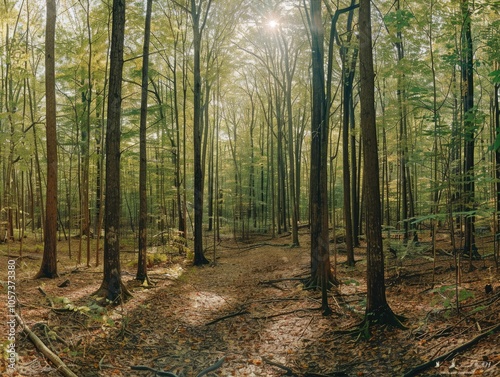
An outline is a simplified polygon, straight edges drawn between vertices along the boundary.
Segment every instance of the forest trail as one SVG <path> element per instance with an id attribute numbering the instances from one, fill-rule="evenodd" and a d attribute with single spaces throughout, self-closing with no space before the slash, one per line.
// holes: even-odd
<path id="1" fill-rule="evenodd" d="M 477 270 L 463 274 L 460 290 L 462 313 L 458 316 L 452 311 L 454 273 L 451 269 L 453 257 L 441 254 L 436 269 L 436 281 L 441 282 L 432 289 L 430 283 L 432 264 L 424 251 L 401 257 L 387 259 L 387 295 L 393 311 L 407 317 L 407 331 L 376 329 L 371 340 L 358 341 L 351 335 L 334 332 L 350 328 L 362 319 L 366 291 L 364 283 L 364 248 L 356 249 L 356 268 L 343 266 L 344 255 L 339 253 L 337 273 L 343 283 L 339 290 L 330 293 L 333 316 L 321 316 L 319 292 L 303 291 L 298 277 L 307 276 L 309 266 L 308 235 L 302 235 L 300 248 L 287 246 L 288 239 L 262 240 L 247 243 L 224 240 L 217 248 L 217 265 L 198 268 L 181 263 L 161 263 L 150 268 L 150 276 L 157 285 L 151 288 L 139 287 L 134 280 L 134 267 L 124 262 L 124 280 L 133 292 L 133 299 L 113 309 L 100 310 L 88 297 L 99 287 L 100 269 L 65 269 L 68 273 L 55 280 L 34 281 L 28 278 L 28 264 L 39 262 L 23 257 L 19 271 L 18 297 L 21 304 L 20 314 L 29 327 L 80 377 L 103 376 L 152 377 L 154 372 L 131 370 L 135 366 L 141 365 L 190 377 L 225 356 L 223 365 L 209 376 L 329 376 L 400 376 L 415 366 L 430 360 L 472 339 L 499 322 L 498 274 L 492 272 L 493 259 L 474 261 Z M 471 374 L 495 376 L 500 373 L 500 335 L 495 332 L 449 360 L 443 361 L 419 375 Z M 61 376 L 24 335 L 18 334 L 19 372 L 11 376 Z M 487 296 L 484 292 L 484 285 L 493 280 L 495 291 Z M 63 289 L 56 286 L 68 279 L 71 284 Z M 52 305 L 63 310 L 50 309 L 47 297 L 52 301 Z"/>

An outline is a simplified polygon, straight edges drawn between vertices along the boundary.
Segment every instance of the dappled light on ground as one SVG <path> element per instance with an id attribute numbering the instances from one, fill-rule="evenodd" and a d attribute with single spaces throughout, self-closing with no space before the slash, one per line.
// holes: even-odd
<path id="1" fill-rule="evenodd" d="M 438 255 L 435 279 L 440 283 L 432 285 L 429 255 L 407 255 L 403 258 L 387 257 L 386 270 L 388 300 L 395 313 L 406 316 L 407 331 L 375 328 L 371 340 L 360 341 L 345 332 L 361 321 L 366 303 L 365 249 L 356 249 L 356 267 L 346 267 L 344 254 L 338 254 L 337 276 L 343 284 L 329 293 L 329 303 L 334 313 L 326 318 L 320 313 L 320 292 L 303 290 L 299 277 L 307 276 L 309 261 L 308 247 L 290 248 L 275 241 L 255 242 L 244 247 L 226 239 L 217 247 L 217 266 L 193 267 L 185 263 L 183 256 L 152 265 L 148 273 L 155 286 L 146 287 L 134 280 L 135 270 L 132 257 L 123 272 L 123 279 L 134 295 L 129 301 L 115 307 L 101 308 L 93 302 L 91 295 L 99 286 L 102 271 L 98 268 L 67 269 L 58 279 L 37 281 L 27 278 L 39 261 L 26 258 L 19 284 L 20 312 L 28 326 L 80 377 L 152 377 L 151 372 L 131 370 L 135 366 L 144 366 L 190 377 L 225 356 L 223 364 L 212 376 L 231 376 L 278 377 L 286 374 L 301 377 L 309 375 L 382 376 L 399 376 L 416 366 L 465 343 L 499 323 L 498 274 L 490 268 L 494 261 L 488 259 L 475 262 L 477 269 L 471 272 L 463 271 L 461 283 L 455 291 L 455 271 L 450 268 L 454 259 L 447 255 Z M 487 336 L 472 347 L 440 362 L 420 375 L 427 376 L 456 372 L 495 376 L 500 362 L 499 332 Z M 59 376 L 54 366 L 40 354 L 26 337 L 19 335 L 19 373 L 12 376 Z M 454 305 L 457 293 L 462 311 L 457 315 Z M 494 293 L 485 293 L 484 285 L 493 283 Z M 66 279 L 71 283 L 65 287 L 56 286 Z M 305 234 L 301 244 L 308 245 Z M 37 288 L 42 286 L 47 298 Z M 55 307 L 49 306 L 49 297 Z"/>

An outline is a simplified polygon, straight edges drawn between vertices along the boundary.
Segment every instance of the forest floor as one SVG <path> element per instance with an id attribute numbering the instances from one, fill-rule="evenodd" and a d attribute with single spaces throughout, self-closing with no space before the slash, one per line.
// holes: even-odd
<path id="1" fill-rule="evenodd" d="M 303 290 L 299 279 L 307 277 L 309 269 L 309 235 L 302 234 L 300 247 L 290 248 L 289 238 L 257 238 L 245 243 L 225 238 L 216 248 L 216 264 L 199 268 L 191 266 L 182 256 L 170 254 L 151 267 L 149 275 L 156 285 L 144 288 L 136 283 L 133 263 L 123 262 L 123 279 L 133 294 L 133 298 L 115 308 L 100 308 L 91 298 L 101 283 L 102 268 L 75 266 L 61 246 L 59 253 L 59 279 L 32 280 L 41 262 L 41 250 L 31 250 L 27 242 L 22 258 L 16 260 L 16 276 L 17 312 L 28 327 L 79 377 L 107 376 L 148 377 L 156 376 L 151 370 L 133 370 L 139 365 L 190 377 L 224 357 L 223 365 L 208 376 L 402 376 L 420 364 L 431 363 L 418 374 L 424 376 L 459 375 L 500 376 L 500 331 L 491 331 L 500 324 L 500 279 L 493 257 L 493 243 L 486 237 L 478 248 L 484 259 L 472 261 L 474 269 L 470 271 L 470 261 L 462 259 L 458 286 L 454 255 L 445 251 L 448 243 L 440 245 L 434 267 L 429 243 L 398 249 L 396 258 L 390 253 L 386 258 L 386 280 L 388 301 L 394 312 L 405 317 L 406 330 L 375 327 L 370 339 L 361 339 L 347 332 L 362 320 L 366 301 L 366 251 L 363 247 L 356 249 L 356 267 L 345 266 L 345 256 L 340 250 L 337 256 L 337 276 L 342 285 L 328 293 L 333 315 L 324 318 L 320 310 L 320 292 Z M 42 356 L 18 325 L 16 345 L 18 356 L 16 371 L 7 371 L 6 352 L 0 360 L 1 376 L 61 376 L 52 363 Z M 17 253 L 18 243 L 0 245 L 2 319 L 7 311 L 6 261 Z M 0 325 L 2 348 L 6 347 L 7 324 L 5 319 Z M 466 346 L 445 358 L 447 353 L 462 345 Z M 486 285 L 493 286 L 493 292 L 485 293 Z M 124 257 L 134 259 L 134 253 Z M 457 298 L 460 309 L 457 314 Z"/>

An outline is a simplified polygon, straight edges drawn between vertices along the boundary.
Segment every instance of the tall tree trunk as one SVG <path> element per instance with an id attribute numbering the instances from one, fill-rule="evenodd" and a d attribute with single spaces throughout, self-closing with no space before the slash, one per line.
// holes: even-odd
<path id="1" fill-rule="evenodd" d="M 360 66 L 360 99 L 361 113 L 360 119 L 363 147 L 363 174 L 366 223 L 370 225 L 366 227 L 367 255 L 367 300 L 364 324 L 363 328 L 368 335 L 370 326 L 376 324 L 387 324 L 401 327 L 402 325 L 389 306 L 386 299 L 384 273 L 384 261 L 381 226 L 381 211 L 379 177 L 379 170 L 374 89 L 374 77 L 370 9 L 370 0 L 360 0 L 359 18 Z"/>
<path id="2" fill-rule="evenodd" d="M 194 265 L 202 265 L 210 262 L 205 258 L 203 248 L 203 177 L 202 154 L 202 130 L 201 85 L 201 71 L 200 60 L 202 32 L 206 21 L 206 13 L 204 19 L 200 26 L 200 20 L 202 9 L 202 0 L 198 6 L 195 0 L 191 0 L 191 6 L 190 13 L 192 18 L 193 30 L 193 44 L 194 60 L 193 64 L 194 84 L 194 100 L 193 120 L 194 146 Z M 209 8 L 212 0 L 208 0 L 208 6 Z"/>
<path id="3" fill-rule="evenodd" d="M 147 0 L 144 35 L 142 73 L 141 98 L 140 121 L 140 129 L 139 133 L 140 139 L 139 195 L 139 226 L 138 249 L 138 263 L 136 276 L 136 280 L 150 284 L 147 272 L 147 220 L 148 216 L 147 203 L 147 135 L 147 114 L 148 98 L 149 66 L 149 53 L 152 6 L 152 0 Z"/>
<path id="4" fill-rule="evenodd" d="M 406 105 L 407 101 L 406 88 L 406 76 L 403 70 L 397 77 L 397 94 L 399 118 L 399 157 L 401 201 L 401 220 L 403 221 L 404 235 L 404 243 L 408 242 L 410 235 L 410 221 L 413 205 L 411 202 L 411 179 L 407 165 L 408 157 L 408 128 L 407 109 Z M 405 57 L 405 53 L 402 33 L 399 26 L 396 33 L 396 42 L 394 43 L 397 53 L 398 63 L 402 64 Z M 396 11 L 400 11 L 400 1 L 396 0 Z"/>
<path id="5" fill-rule="evenodd" d="M 96 258 L 95 265 L 99 267 L 100 261 L 100 246 L 101 234 L 104 218 L 104 192 L 103 188 L 104 184 L 104 178 L 103 169 L 105 161 L 104 149 L 105 137 L 105 128 L 104 128 L 106 113 L 106 101 L 105 101 L 108 85 L 108 80 L 105 80 L 99 105 L 96 108 L 96 116 L 99 126 L 99 130 L 96 134 L 96 153 L 97 157 L 96 188 L 96 211 L 95 215 L 96 231 L 96 249 L 95 247 Z M 106 53 L 105 71 L 108 72 L 110 54 Z M 112 12 L 108 11 L 108 28 L 111 23 Z"/>
<path id="6" fill-rule="evenodd" d="M 349 52 L 349 48 L 342 46 L 341 50 L 342 58 L 343 84 L 343 118 L 342 141 L 343 169 L 343 192 L 344 196 L 343 201 L 345 230 L 347 254 L 347 264 L 354 267 L 354 240 L 353 217 L 358 215 L 352 212 L 355 199 L 352 195 L 356 193 L 356 188 L 351 186 L 351 165 L 349 159 L 349 149 L 350 129 L 353 113 L 353 93 L 354 71 L 355 60 L 357 56 L 357 49 L 353 54 L 353 58 Z M 352 170 L 353 183 L 355 182 L 356 170 Z M 350 157 L 356 159 L 356 152 Z"/>
<path id="7" fill-rule="evenodd" d="M 46 215 L 44 231 L 44 249 L 42 261 L 40 269 L 35 278 L 40 278 L 45 277 L 52 278 L 57 277 L 57 144 L 56 111 L 55 74 L 55 38 L 56 16 L 56 0 L 47 0 L 45 46 L 45 79 L 46 102 L 46 132 L 47 154 L 47 177 L 46 200 Z"/>
<path id="8" fill-rule="evenodd" d="M 292 90 L 293 78 L 298 55 L 296 53 L 292 66 L 290 65 L 289 50 L 288 44 L 282 32 L 281 34 L 284 43 L 279 45 L 283 48 L 285 68 L 285 89 L 284 91 L 286 103 L 287 118 L 288 146 L 287 146 L 289 161 L 289 194 L 291 203 L 292 221 L 292 244 L 295 246 L 300 246 L 299 242 L 298 231 L 299 212 L 298 193 L 296 185 L 296 177 L 294 142 L 293 124 L 292 103 Z"/>
<path id="9" fill-rule="evenodd" d="M 465 145 L 464 150 L 464 198 L 466 211 L 473 211 L 475 198 L 474 167 L 475 123 L 474 104 L 474 74 L 473 49 L 471 27 L 471 16 L 469 6 L 469 0 L 462 0 L 461 9 L 463 24 L 462 37 L 462 92 L 463 110 L 464 140 Z M 465 238 L 464 251 L 471 257 L 477 253 L 476 249 L 474 232 L 475 216 L 471 215 L 465 217 Z"/>
<path id="10" fill-rule="evenodd" d="M 310 23 L 312 50 L 312 102 L 311 125 L 312 136 L 311 143 L 310 194 L 311 240 L 311 271 L 310 286 L 322 288 L 322 310 L 325 315 L 331 313 L 327 298 L 327 291 L 332 283 L 336 283 L 330 267 L 329 248 L 327 174 L 328 138 L 328 124 L 326 120 L 326 113 L 327 109 L 324 72 L 324 49 L 323 45 L 324 33 L 321 15 L 321 0 L 310 0 Z"/>
<path id="11" fill-rule="evenodd" d="M 495 246 L 494 256 L 497 269 L 499 264 L 499 243 L 497 237 L 497 235 L 500 230 L 500 148 L 497 148 L 495 155 L 495 161 L 496 167 L 495 171 L 496 183 L 496 207 Z M 500 100 L 499 96 L 500 88 L 500 83 L 496 83 L 494 87 L 494 130 L 496 130 L 496 139 L 500 138 Z M 498 62 L 496 65 L 498 69 Z"/>
<path id="12" fill-rule="evenodd" d="M 109 90 L 107 112 L 106 139 L 106 169 L 104 226 L 105 230 L 104 247 L 104 267 L 103 280 L 99 289 L 97 295 L 114 303 L 122 302 L 128 298 L 130 294 L 121 279 L 120 250 L 121 185 L 120 176 L 120 159 L 121 155 L 120 144 L 121 135 L 120 131 L 121 127 L 122 83 L 125 16 L 125 0 L 113 0 L 112 11 L 112 29 L 110 59 Z"/>

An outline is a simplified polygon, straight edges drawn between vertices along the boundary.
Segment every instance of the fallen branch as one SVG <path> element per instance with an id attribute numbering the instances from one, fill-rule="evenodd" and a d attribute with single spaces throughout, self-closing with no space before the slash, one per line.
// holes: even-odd
<path id="1" fill-rule="evenodd" d="M 497 324 L 488 330 L 478 335 L 469 341 L 459 346 L 444 354 L 429 361 L 419 365 L 413 368 L 404 374 L 404 377 L 412 377 L 429 368 L 435 366 L 438 362 L 449 359 L 464 350 L 470 347 L 478 342 L 484 338 L 497 331 L 500 330 L 500 324 Z"/>
<path id="2" fill-rule="evenodd" d="M 208 326 L 216 323 L 226 319 L 241 315 L 245 314 L 249 314 L 249 311 L 244 309 L 241 309 L 240 311 L 229 314 L 222 317 L 220 317 L 209 322 L 204 325 L 207 326 Z"/>
<path id="3" fill-rule="evenodd" d="M 225 359 L 225 357 L 222 357 L 222 358 L 212 365 L 204 369 L 199 373 L 195 376 L 197 377 L 201 377 L 209 373 L 210 372 L 215 370 L 221 367 Z"/>
<path id="4" fill-rule="evenodd" d="M 15 315 L 16 319 L 23 330 L 27 334 L 29 338 L 39 351 L 45 356 L 56 366 L 58 371 L 66 377 L 78 377 L 75 373 L 74 374 L 61 359 L 54 353 L 39 339 L 37 335 L 32 332 L 17 313 Z"/>
<path id="5" fill-rule="evenodd" d="M 311 308 L 297 309 L 289 311 L 259 317 L 252 317 L 252 319 L 257 320 L 261 319 L 266 320 L 268 319 L 286 315 L 293 314 L 301 312 L 306 312 L 317 311 L 321 310 L 321 307 L 317 308 Z"/>

